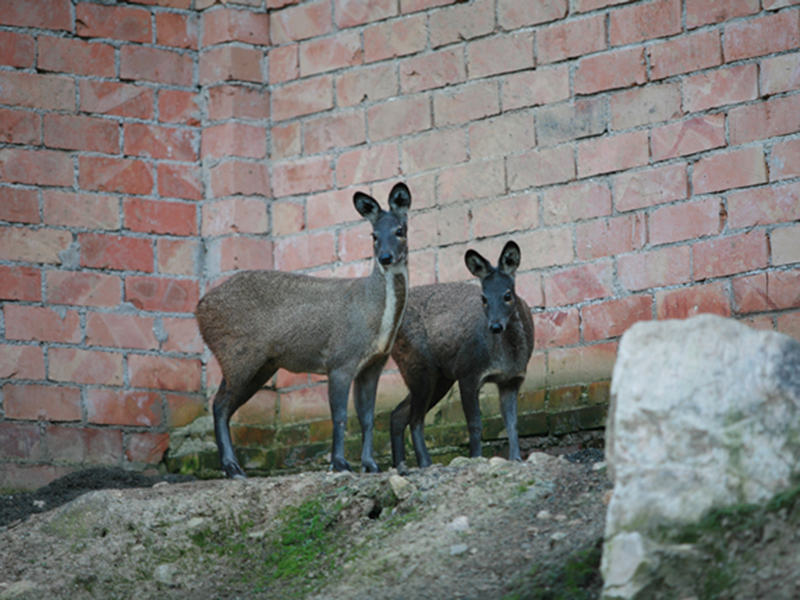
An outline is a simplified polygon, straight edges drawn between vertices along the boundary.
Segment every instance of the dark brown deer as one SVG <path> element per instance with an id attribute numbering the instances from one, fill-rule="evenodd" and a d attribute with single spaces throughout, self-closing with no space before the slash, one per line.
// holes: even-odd
<path id="1" fill-rule="evenodd" d="M 410 393 L 391 413 L 391 436 L 393 464 L 402 473 L 406 473 L 404 438 L 405 427 L 409 425 L 418 466 L 427 467 L 432 463 L 424 440 L 424 417 L 457 381 L 469 434 L 470 457 L 480 456 L 482 427 L 478 399 L 479 389 L 488 381 L 498 386 L 502 414 L 508 435 L 510 460 L 520 460 L 517 426 L 517 398 L 533 348 L 533 324 L 528 304 L 515 293 L 514 274 L 520 263 L 520 248 L 511 240 L 503 248 L 496 268 L 476 251 L 468 250 L 465 255 L 466 266 L 480 281 L 480 287 L 467 283 L 432 284 L 411 289 L 405 316 L 398 333 L 392 353 Z"/>
<path id="2" fill-rule="evenodd" d="M 390 211 L 384 211 L 372 197 L 357 191 L 353 199 L 356 210 L 371 223 L 375 263 L 369 277 L 348 279 L 324 278 L 277 271 L 247 271 L 239 273 L 206 294 L 197 305 L 196 316 L 202 336 L 221 366 L 223 378 L 213 402 L 215 433 L 222 468 L 229 477 L 245 477 L 244 472 L 234 453 L 229 426 L 231 415 L 254 394 L 280 367 L 290 371 L 327 374 L 329 403 L 333 421 L 332 468 L 337 471 L 351 469 L 343 454 L 349 387 L 354 384 L 354 401 L 362 432 L 361 469 L 368 472 L 379 471 L 372 452 L 375 398 L 379 375 L 388 358 L 405 309 L 408 291 L 407 248 L 407 214 L 412 196 L 404 183 L 397 183 L 389 194 Z"/>

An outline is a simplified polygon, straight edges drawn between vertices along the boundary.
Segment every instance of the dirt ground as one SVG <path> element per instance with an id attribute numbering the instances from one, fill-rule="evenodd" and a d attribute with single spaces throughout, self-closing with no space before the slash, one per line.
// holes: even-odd
<path id="1" fill-rule="evenodd" d="M 90 470 L 70 475 L 32 493 L 0 497 L 0 598 L 245 598 L 370 599 L 481 598 L 596 598 L 599 591 L 599 547 L 605 516 L 604 496 L 609 488 L 600 450 L 585 448 L 563 457 L 537 452 L 524 462 L 514 463 L 501 459 L 456 459 L 449 465 L 413 470 L 404 479 L 392 471 L 376 475 L 318 472 L 234 481 L 218 480 L 180 482 L 171 476 L 154 478 L 108 469 Z"/>

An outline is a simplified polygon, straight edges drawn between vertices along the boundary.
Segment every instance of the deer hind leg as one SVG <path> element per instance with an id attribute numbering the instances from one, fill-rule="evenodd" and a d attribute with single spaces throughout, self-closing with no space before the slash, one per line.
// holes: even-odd
<path id="1" fill-rule="evenodd" d="M 445 378 L 438 372 L 434 372 L 427 378 L 424 388 L 411 393 L 416 397 L 411 401 L 410 429 L 412 442 L 419 468 L 429 467 L 432 463 L 424 438 L 424 419 L 426 414 L 436 405 L 452 386 L 453 381 Z"/>
<path id="2" fill-rule="evenodd" d="M 411 396 L 409 395 L 391 412 L 390 424 L 392 455 L 393 465 L 402 476 L 408 473 L 408 469 L 405 463 L 405 443 L 404 441 L 405 429 L 409 424 L 411 411 Z"/>

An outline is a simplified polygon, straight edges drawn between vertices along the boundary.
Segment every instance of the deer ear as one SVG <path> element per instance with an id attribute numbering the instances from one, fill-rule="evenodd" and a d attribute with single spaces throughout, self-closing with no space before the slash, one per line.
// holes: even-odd
<path id="1" fill-rule="evenodd" d="M 395 184 L 389 195 L 389 204 L 391 211 L 402 216 L 406 214 L 411 204 L 411 193 L 407 186 L 404 183 L 400 182 Z"/>
<path id="2" fill-rule="evenodd" d="M 366 219 L 373 224 L 376 222 L 381 211 L 380 207 L 376 200 L 370 196 L 361 192 L 355 192 L 353 199 L 354 205 L 357 211 Z"/>
<path id="3" fill-rule="evenodd" d="M 508 241 L 504 247 L 500 255 L 498 262 L 498 270 L 506 275 L 513 276 L 520 264 L 521 258 L 521 252 L 519 246 L 513 241 Z"/>
<path id="4" fill-rule="evenodd" d="M 475 276 L 482 280 L 490 274 L 492 270 L 491 264 L 481 255 L 477 252 L 471 249 L 468 249 L 464 257 L 465 263 L 469 271 Z"/>

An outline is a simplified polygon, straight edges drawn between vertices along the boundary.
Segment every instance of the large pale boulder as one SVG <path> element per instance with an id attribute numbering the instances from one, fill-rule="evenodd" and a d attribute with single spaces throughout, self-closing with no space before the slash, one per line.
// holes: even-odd
<path id="1" fill-rule="evenodd" d="M 702 315 L 685 320 L 642 322 L 631 327 L 622 337 L 613 373 L 606 437 L 606 456 L 614 487 L 607 514 L 602 570 L 605 598 L 654 598 L 649 587 L 656 578 L 662 557 L 692 556 L 691 546 L 671 544 L 661 535 L 670 528 L 696 521 L 713 508 L 766 501 L 790 486 L 800 473 L 800 342 L 776 332 L 757 331 L 737 321 L 712 315 Z"/>

